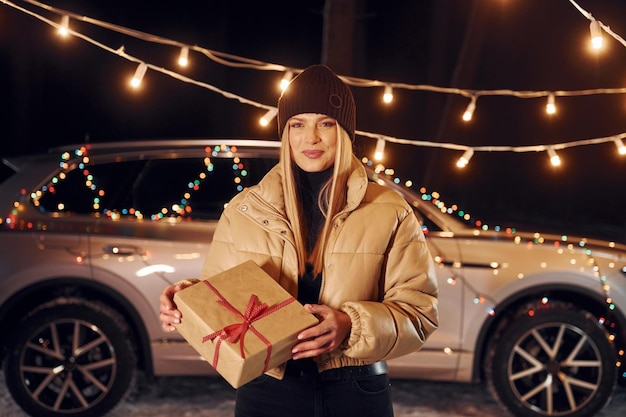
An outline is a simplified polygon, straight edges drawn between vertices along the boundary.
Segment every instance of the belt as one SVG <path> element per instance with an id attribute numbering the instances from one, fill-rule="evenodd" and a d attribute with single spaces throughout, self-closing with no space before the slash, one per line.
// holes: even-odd
<path id="1" fill-rule="evenodd" d="M 303 366 L 296 361 L 294 362 L 290 361 L 287 365 L 285 375 L 291 377 L 315 380 L 341 380 L 359 377 L 373 376 L 386 374 L 388 370 L 386 362 L 378 362 L 367 365 L 357 366 L 349 366 L 330 369 L 319 373 L 316 366 L 305 365 Z"/>

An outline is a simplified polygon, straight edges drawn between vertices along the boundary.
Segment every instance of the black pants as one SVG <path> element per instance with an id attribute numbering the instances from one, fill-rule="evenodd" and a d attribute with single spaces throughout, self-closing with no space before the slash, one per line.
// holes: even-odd
<path id="1" fill-rule="evenodd" d="M 248 383 L 237 390 L 235 417 L 344 417 L 348 416 L 371 417 L 393 417 L 390 382 L 387 373 L 375 375 L 340 372 L 331 372 L 316 375 L 296 375 L 292 372 L 287 374 L 282 381 L 264 375 Z"/>

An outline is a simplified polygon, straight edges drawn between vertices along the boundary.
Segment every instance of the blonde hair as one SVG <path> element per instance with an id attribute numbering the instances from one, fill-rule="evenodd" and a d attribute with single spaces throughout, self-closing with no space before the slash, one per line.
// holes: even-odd
<path id="1" fill-rule="evenodd" d="M 298 197 L 298 188 L 294 174 L 295 164 L 292 158 L 289 140 L 289 124 L 286 125 L 281 138 L 280 164 L 283 172 L 283 189 L 286 213 L 294 234 L 298 263 L 298 271 L 300 275 L 304 274 L 307 262 L 313 266 L 313 273 L 315 277 L 323 270 L 325 249 L 332 229 L 332 222 L 335 216 L 345 207 L 347 196 L 347 181 L 352 170 L 353 152 L 351 139 L 347 132 L 337 122 L 337 145 L 332 177 L 323 185 L 318 198 L 318 205 L 324 217 L 324 223 L 311 254 L 307 254 L 306 244 L 308 232 L 301 202 Z"/>

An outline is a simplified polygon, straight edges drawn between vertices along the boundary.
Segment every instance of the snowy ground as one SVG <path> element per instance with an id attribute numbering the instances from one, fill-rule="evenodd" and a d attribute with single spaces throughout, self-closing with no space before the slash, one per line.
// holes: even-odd
<path id="1" fill-rule="evenodd" d="M 234 404 L 234 390 L 221 379 L 208 377 L 194 378 L 168 377 L 150 381 L 140 380 L 136 390 L 127 400 L 111 412 L 107 417 L 231 417 Z M 508 417 L 506 413 L 501 410 L 482 385 L 453 383 L 394 380 L 393 385 L 394 408 L 396 417 Z M 15 404 L 8 394 L 4 382 L 4 377 L 0 373 L 0 417 L 28 417 Z M 626 406 L 626 387 L 618 387 L 616 394 L 607 408 L 595 417 L 623 417 Z"/>

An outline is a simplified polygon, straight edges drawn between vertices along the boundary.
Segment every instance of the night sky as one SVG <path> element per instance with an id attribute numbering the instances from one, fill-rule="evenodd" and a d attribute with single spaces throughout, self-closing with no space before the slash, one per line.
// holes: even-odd
<path id="1" fill-rule="evenodd" d="M 599 53 L 589 52 L 589 21 L 567 0 L 360 0 L 352 71 L 343 75 L 382 81 L 476 90 L 555 91 L 626 87 L 626 47 L 605 33 L 605 49 Z M 223 137 L 276 138 L 276 121 L 262 129 L 256 121 L 265 111 L 149 70 L 138 92 L 127 87 L 137 65 L 76 38 L 60 39 L 54 28 L 0 2 L 0 157 L 44 150 L 57 145 L 134 139 Z M 619 156 L 613 142 L 561 150 L 562 167 L 550 167 L 546 153 L 477 152 L 463 171 L 455 167 L 460 151 L 387 143 L 384 161 L 399 177 L 440 192 L 442 199 L 484 219 L 488 224 L 600 237 L 626 242 L 626 156 Z M 615 135 L 626 132 L 626 94 L 557 98 L 558 113 L 548 118 L 545 113 L 545 98 L 479 97 L 473 120 L 466 124 L 460 118 L 469 100 L 461 96 L 420 91 L 395 90 L 392 105 L 381 103 L 381 88 L 352 88 L 357 102 L 357 129 L 399 138 L 476 146 L 491 145 L 521 146 L 558 143 Z M 108 1 L 51 0 L 44 3 L 85 16 L 192 45 L 260 61 L 298 68 L 321 62 L 324 0 L 278 1 Z M 181 71 L 175 64 L 179 49 L 146 42 L 72 20 L 72 28 L 116 49 L 123 45 L 128 54 L 266 105 L 275 105 L 279 93 L 275 87 L 282 73 L 227 67 L 192 52 L 190 67 Z M 578 0 L 578 4 L 619 35 L 626 38 L 626 2 L 622 0 Z M 355 147 L 358 155 L 373 155 L 374 140 L 357 136 Z M 57 22 L 59 16 L 17 0 L 17 4 Z"/>

